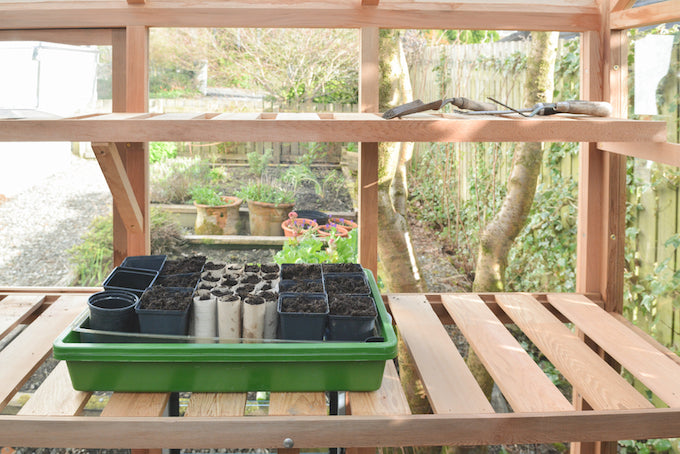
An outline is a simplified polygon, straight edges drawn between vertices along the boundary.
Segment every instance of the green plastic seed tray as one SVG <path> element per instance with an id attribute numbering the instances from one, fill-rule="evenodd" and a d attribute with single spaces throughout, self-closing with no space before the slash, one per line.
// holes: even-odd
<path id="1" fill-rule="evenodd" d="M 394 358 L 397 353 L 397 340 L 391 322 L 372 275 L 367 271 L 368 280 L 378 311 L 375 336 L 365 342 L 305 341 L 271 341 L 259 343 L 197 343 L 189 336 L 170 336 L 128 333 L 115 333 L 116 337 L 110 343 L 96 342 L 106 332 L 94 332 L 88 329 L 87 312 L 75 321 L 54 343 L 54 357 L 66 361 L 73 386 L 76 390 L 91 391 L 162 392 L 183 391 L 206 392 L 285 391 L 369 391 L 378 389 L 381 385 L 385 362 Z"/>

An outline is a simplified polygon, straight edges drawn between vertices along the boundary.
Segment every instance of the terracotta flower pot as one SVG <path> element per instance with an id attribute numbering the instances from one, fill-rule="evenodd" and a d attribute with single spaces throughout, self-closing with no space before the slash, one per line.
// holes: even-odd
<path id="1" fill-rule="evenodd" d="M 281 225 L 282 228 L 286 237 L 296 237 L 302 235 L 304 232 L 318 228 L 318 225 L 316 221 L 310 219 L 302 218 L 291 219 L 289 218 L 282 222 Z"/>
<path id="2" fill-rule="evenodd" d="M 239 215 L 239 208 L 243 201 L 239 198 L 231 196 L 226 196 L 221 198 L 225 201 L 225 205 L 213 206 L 194 203 L 197 209 L 197 214 L 195 224 L 195 233 L 201 235 L 235 235 L 238 233 Z"/>
<path id="3" fill-rule="evenodd" d="M 282 204 L 275 204 L 248 200 L 249 214 L 250 234 L 254 236 L 282 236 L 283 234 L 281 223 L 288 218 L 288 213 L 293 209 L 294 203 Z"/>
<path id="4" fill-rule="evenodd" d="M 319 226 L 316 232 L 319 236 L 323 237 L 327 237 L 331 236 L 331 230 L 335 228 L 337 236 L 344 237 L 348 237 L 348 230 L 344 227 L 340 225 L 332 225 L 331 223 L 321 226 Z"/>
<path id="5" fill-rule="evenodd" d="M 342 218 L 332 217 L 328 219 L 328 224 L 332 224 L 341 226 L 347 230 L 348 232 L 354 229 L 358 228 L 358 224 L 355 222 L 351 220 Z"/>

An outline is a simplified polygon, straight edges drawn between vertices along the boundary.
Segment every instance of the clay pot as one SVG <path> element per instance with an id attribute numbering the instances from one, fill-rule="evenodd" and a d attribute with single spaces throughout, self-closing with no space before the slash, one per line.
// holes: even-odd
<path id="1" fill-rule="evenodd" d="M 289 212 L 293 209 L 294 203 L 282 204 L 275 204 L 248 200 L 249 214 L 250 234 L 254 236 L 283 236 L 283 230 L 281 225 L 284 220 L 288 219 Z"/>
<path id="2" fill-rule="evenodd" d="M 194 203 L 197 209 L 197 214 L 195 224 L 195 233 L 201 235 L 234 235 L 238 234 L 239 218 L 239 208 L 243 201 L 239 198 L 231 196 L 225 196 L 221 198 L 225 201 L 225 205 L 213 206 Z"/>
<path id="3" fill-rule="evenodd" d="M 287 219 L 280 224 L 282 228 L 286 237 L 296 237 L 302 235 L 304 232 L 318 228 L 317 222 L 313 220 L 304 218 L 298 218 L 294 219 Z"/>

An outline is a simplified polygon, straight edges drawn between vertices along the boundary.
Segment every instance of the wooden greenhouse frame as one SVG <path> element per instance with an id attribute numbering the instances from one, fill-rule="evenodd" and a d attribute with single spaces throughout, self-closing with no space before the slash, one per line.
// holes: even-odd
<path id="1" fill-rule="evenodd" d="M 117 264 L 126 256 L 149 254 L 149 141 L 266 141 L 360 141 L 359 187 L 360 261 L 372 271 L 377 269 L 377 213 L 378 143 L 384 141 L 465 142 L 492 141 L 581 141 L 576 294 L 393 294 L 384 296 L 421 377 L 434 414 L 411 415 L 394 368 L 388 361 L 381 390 L 368 393 L 348 393 L 351 415 L 327 416 L 323 393 L 273 393 L 269 416 L 244 417 L 245 393 L 192 394 L 188 414 L 181 418 L 161 417 L 170 396 L 166 393 L 114 393 L 100 418 L 79 416 L 90 394 L 73 390 L 62 363 L 17 415 L 0 415 L 0 446 L 175 448 L 266 447 L 289 453 L 297 448 L 339 446 L 366 453 L 379 446 L 458 445 L 571 441 L 572 452 L 615 452 L 617 439 L 680 437 L 680 359 L 622 318 L 626 163 L 627 155 L 680 167 L 680 145 L 667 142 L 665 122 L 627 120 L 627 29 L 680 20 L 680 0 L 669 0 L 633 9 L 631 0 L 347 0 L 40 0 L 22 1 L 0 0 L 0 40 L 36 40 L 85 45 L 111 45 L 113 54 L 113 113 L 61 119 L 33 118 L 0 121 L 0 141 L 90 141 L 114 198 L 114 257 Z M 473 29 L 569 31 L 581 33 L 582 99 L 612 102 L 614 118 L 579 118 L 572 116 L 527 119 L 486 117 L 463 118 L 454 114 L 426 114 L 398 120 L 383 120 L 378 114 L 378 33 L 380 28 Z M 357 29 L 361 37 L 360 112 L 356 114 L 239 114 L 233 113 L 147 114 L 149 27 L 297 27 Z M 0 409 L 4 408 L 25 380 L 50 353 L 53 339 L 82 311 L 91 289 L 61 288 L 0 288 L 0 338 L 22 323 L 28 327 L 0 352 Z M 443 323 L 457 323 L 511 404 L 514 413 L 498 414 L 491 409 L 445 332 Z M 515 322 L 567 377 L 576 390 L 574 402 L 565 401 L 504 329 L 504 323 Z M 667 405 L 656 409 L 618 375 L 619 364 L 641 381 Z M 564 321 L 574 323 L 580 336 L 562 330 Z"/>

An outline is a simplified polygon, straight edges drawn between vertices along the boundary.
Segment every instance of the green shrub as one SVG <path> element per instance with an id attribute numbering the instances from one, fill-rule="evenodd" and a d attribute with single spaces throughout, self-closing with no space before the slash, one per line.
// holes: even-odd
<path id="1" fill-rule="evenodd" d="M 271 150 L 267 150 L 262 153 L 255 151 L 247 153 L 247 159 L 250 170 L 255 175 L 259 178 L 261 178 L 269 164 L 271 160 L 273 155 Z"/>
<path id="2" fill-rule="evenodd" d="M 295 200 L 293 192 L 265 183 L 251 183 L 237 193 L 237 196 L 243 200 L 277 204 L 294 203 Z"/>
<path id="3" fill-rule="evenodd" d="M 73 284 L 79 286 L 97 286 L 101 284 L 113 268 L 113 226 L 112 215 L 95 218 L 91 223 L 90 228 L 82 237 L 82 242 L 68 250 L 70 261 L 74 268 L 75 280 Z M 151 254 L 165 254 L 169 255 L 176 254 L 184 243 L 181 227 L 171 219 L 167 212 L 152 207 L 150 215 L 151 239 Z"/>
<path id="4" fill-rule="evenodd" d="M 290 238 L 284 245 L 281 251 L 274 255 L 274 259 L 278 264 L 285 263 L 357 263 L 357 240 L 358 230 L 354 229 L 350 232 L 348 237 L 338 237 L 334 232 L 331 236 L 324 239 L 309 231 L 298 237 Z"/>
<path id="5" fill-rule="evenodd" d="M 189 192 L 194 202 L 201 205 L 216 206 L 224 205 L 226 203 L 224 201 L 217 192 L 217 191 L 210 187 L 202 186 L 191 188 Z"/>
<path id="6" fill-rule="evenodd" d="M 169 159 L 173 159 L 177 157 L 177 144 L 173 142 L 151 142 L 149 145 L 149 153 L 150 163 L 155 163 L 165 161 Z"/>
<path id="7" fill-rule="evenodd" d="M 154 163 L 151 167 L 151 180 L 150 184 L 151 200 L 160 203 L 186 203 L 190 201 L 191 197 L 189 192 L 191 188 L 200 186 L 215 187 L 224 176 L 218 171 L 214 170 L 209 162 L 195 158 L 175 158 Z"/>

